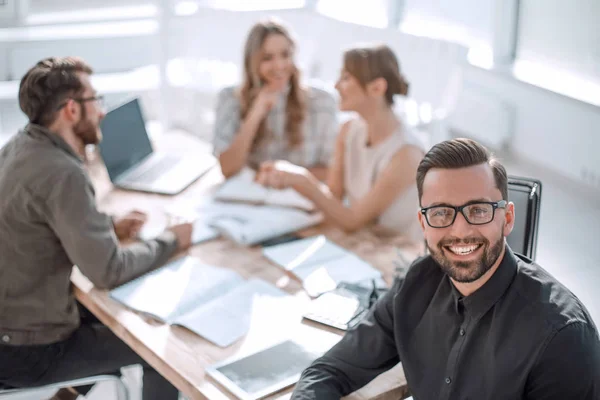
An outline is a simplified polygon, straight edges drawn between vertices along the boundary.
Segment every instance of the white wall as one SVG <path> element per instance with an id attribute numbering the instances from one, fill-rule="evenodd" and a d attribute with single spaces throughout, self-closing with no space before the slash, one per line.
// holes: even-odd
<path id="1" fill-rule="evenodd" d="M 600 107 L 595 106 L 548 91 L 517 80 L 508 73 L 484 70 L 473 66 L 466 66 L 463 74 L 465 86 L 485 93 L 513 107 L 515 112 L 508 144 L 509 149 L 519 156 L 551 169 L 565 176 L 600 190 Z"/>
<path id="2" fill-rule="evenodd" d="M 600 30 L 598 26 L 600 15 L 600 0 L 579 0 L 575 1 L 553 0 L 520 0 L 518 51 L 518 58 L 552 65 L 556 68 L 565 70 L 585 76 L 600 82 Z"/>

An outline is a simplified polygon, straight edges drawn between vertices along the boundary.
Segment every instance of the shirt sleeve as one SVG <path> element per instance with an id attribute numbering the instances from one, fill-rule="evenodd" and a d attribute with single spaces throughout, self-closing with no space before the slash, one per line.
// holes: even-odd
<path id="1" fill-rule="evenodd" d="M 153 240 L 121 248 L 115 234 L 111 217 L 98 211 L 96 207 L 93 187 L 83 170 L 65 172 L 55 184 L 46 202 L 49 224 L 58 237 L 70 261 L 80 269 L 97 288 L 109 289 L 129 281 L 165 263 L 176 249 L 177 243 L 173 233 L 167 232 Z"/>
<path id="2" fill-rule="evenodd" d="M 335 99 L 330 94 L 325 92 L 322 101 L 322 106 L 319 111 L 319 118 L 318 129 L 320 130 L 319 135 L 321 142 L 319 149 L 318 163 L 324 166 L 329 166 L 332 161 L 332 157 L 339 128 L 337 106 Z"/>
<path id="3" fill-rule="evenodd" d="M 597 331 L 591 325 L 581 322 L 577 322 L 569 325 L 558 331 L 548 344 L 545 350 L 531 372 L 527 382 L 525 398 L 529 400 L 562 400 L 567 399 L 590 400 L 600 399 L 600 342 Z"/>
<path id="4" fill-rule="evenodd" d="M 217 157 L 229 148 L 233 141 L 240 127 L 241 123 L 240 117 L 241 111 L 239 99 L 235 96 L 235 88 L 231 87 L 222 90 L 219 94 L 217 102 L 213 136 L 213 154 Z"/>
<path id="5" fill-rule="evenodd" d="M 395 295 L 399 289 L 401 282 L 397 280 L 390 291 L 379 300 L 363 321 L 353 329 L 347 332 L 341 341 L 304 371 L 292 395 L 292 400 L 333 399 L 338 399 L 362 387 L 379 375 L 395 366 L 400 361 L 395 344 L 393 329 L 393 303 Z"/>

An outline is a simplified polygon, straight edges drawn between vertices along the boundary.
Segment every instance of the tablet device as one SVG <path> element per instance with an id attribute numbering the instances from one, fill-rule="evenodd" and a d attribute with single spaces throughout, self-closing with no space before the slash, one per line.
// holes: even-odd
<path id="1" fill-rule="evenodd" d="M 241 400 L 254 400 L 262 398 L 296 383 L 302 373 L 314 360 L 322 355 L 328 349 L 308 347 L 293 340 L 287 340 L 268 348 L 236 360 L 230 360 L 207 367 L 206 372 Z"/>

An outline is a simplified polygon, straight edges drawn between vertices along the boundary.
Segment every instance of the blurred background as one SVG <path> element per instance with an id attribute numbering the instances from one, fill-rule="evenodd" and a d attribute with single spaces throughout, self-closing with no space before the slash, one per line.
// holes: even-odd
<path id="1" fill-rule="evenodd" d="M 262 18 L 274 15 L 290 25 L 299 43 L 296 59 L 305 80 L 331 90 L 340 71 L 342 49 L 358 42 L 385 42 L 398 54 L 403 72 L 411 84 L 410 98 L 400 99 L 396 108 L 433 143 L 448 137 L 465 136 L 481 141 L 499 154 L 512 174 L 540 178 L 544 185 L 537 261 L 575 292 L 589 308 L 595 320 L 600 322 L 600 247 L 595 242 L 600 240 L 600 24 L 600 1 L 596 0 L 107 0 L 0 0 L 0 145 L 27 122 L 16 101 L 20 77 L 37 61 L 48 56 L 79 55 L 95 67 L 94 86 L 106 97 L 109 108 L 133 96 L 141 97 L 146 118 L 154 135 L 169 129 L 184 130 L 206 141 L 211 139 L 216 95 L 221 88 L 240 82 L 243 44 L 251 24 Z"/>

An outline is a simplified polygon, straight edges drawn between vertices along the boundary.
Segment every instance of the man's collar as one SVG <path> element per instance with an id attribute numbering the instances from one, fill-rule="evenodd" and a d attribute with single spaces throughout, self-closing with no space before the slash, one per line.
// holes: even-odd
<path id="1" fill-rule="evenodd" d="M 63 150 L 70 155 L 80 162 L 83 162 L 81 156 L 77 154 L 73 148 L 61 137 L 57 134 L 51 131 L 47 128 L 43 126 L 34 123 L 30 123 L 26 125 L 23 131 L 33 137 L 38 139 L 47 140 L 55 146 Z"/>
<path id="2" fill-rule="evenodd" d="M 463 298 L 451 282 L 452 291 L 458 311 L 458 302 L 460 301 L 469 315 L 476 320 L 482 317 L 500 298 L 505 292 L 512 282 L 517 271 L 517 258 L 509 247 L 505 243 L 505 252 L 502 261 L 494 273 L 485 284 L 472 294 Z"/>

